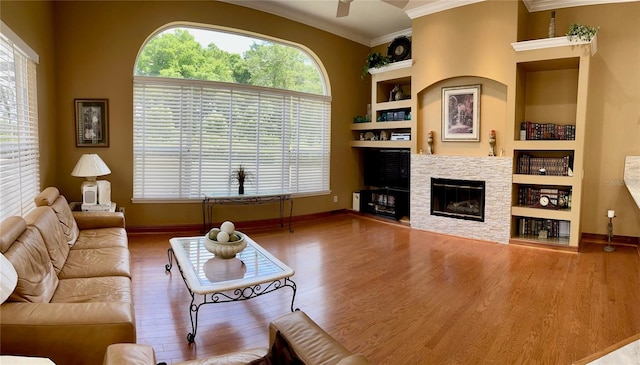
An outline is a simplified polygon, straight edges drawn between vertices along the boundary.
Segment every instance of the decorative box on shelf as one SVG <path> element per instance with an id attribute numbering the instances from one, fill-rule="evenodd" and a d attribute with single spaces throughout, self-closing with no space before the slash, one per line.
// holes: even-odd
<path id="1" fill-rule="evenodd" d="M 411 133 L 396 132 L 392 132 L 391 135 L 390 140 L 393 141 L 407 141 L 411 140 Z"/>

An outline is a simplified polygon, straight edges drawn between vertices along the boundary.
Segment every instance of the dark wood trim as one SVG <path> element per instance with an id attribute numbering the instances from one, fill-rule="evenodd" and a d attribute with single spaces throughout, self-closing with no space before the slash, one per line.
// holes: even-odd
<path id="1" fill-rule="evenodd" d="M 622 236 L 614 234 L 610 243 L 618 245 L 635 246 L 640 247 L 640 237 L 626 236 Z M 581 237 L 581 241 L 587 241 L 593 243 L 606 245 L 608 242 L 606 234 L 582 233 Z"/>

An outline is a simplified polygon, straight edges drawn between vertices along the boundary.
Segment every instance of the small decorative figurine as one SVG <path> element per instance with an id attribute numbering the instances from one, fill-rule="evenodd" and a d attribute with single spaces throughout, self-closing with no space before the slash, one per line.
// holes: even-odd
<path id="1" fill-rule="evenodd" d="M 495 130 L 491 130 L 490 134 L 489 135 L 489 146 L 490 144 L 489 152 L 488 156 L 495 156 L 495 151 L 494 149 L 496 141 L 496 137 Z"/>
<path id="2" fill-rule="evenodd" d="M 432 155 L 434 153 L 433 148 L 433 141 L 434 143 L 433 136 L 433 131 L 429 131 L 427 137 L 427 153 L 428 155 Z"/>
<path id="3" fill-rule="evenodd" d="M 403 100 L 404 98 L 404 94 L 400 85 L 398 84 L 396 84 L 390 93 L 389 101 L 396 101 Z"/>

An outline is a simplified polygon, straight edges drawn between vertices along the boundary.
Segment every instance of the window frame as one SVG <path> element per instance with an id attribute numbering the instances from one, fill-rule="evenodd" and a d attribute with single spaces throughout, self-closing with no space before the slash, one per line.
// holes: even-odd
<path id="1" fill-rule="evenodd" d="M 0 61 L 6 63 L 7 67 L 0 65 L 0 86 L 6 86 L 2 100 L 7 104 L 2 106 L 6 113 L 6 118 L 0 114 L 0 132 L 2 143 L 0 150 L 0 198 L 1 202 L 0 219 L 16 215 L 23 216 L 35 208 L 34 198 L 40 191 L 40 160 L 38 112 L 37 75 L 38 54 L 4 23 L 0 21 L 0 40 L 5 51 L 0 57 L 6 57 L 5 61 Z M 7 146 L 14 147 L 7 150 Z"/>
<path id="2" fill-rule="evenodd" d="M 134 68 L 133 86 L 134 92 L 133 129 L 134 141 L 133 194 L 132 203 L 156 203 L 201 201 L 205 195 L 230 196 L 238 195 L 229 182 L 227 188 L 214 191 L 204 189 L 195 194 L 187 194 L 170 197 L 144 196 L 138 181 L 139 170 L 143 163 L 136 162 L 139 158 L 137 144 L 142 141 L 137 139 L 138 129 L 141 127 L 137 121 L 138 105 L 136 94 L 139 87 L 144 87 L 145 83 L 153 84 L 153 83 L 173 85 L 190 85 L 205 88 L 216 88 L 254 92 L 278 93 L 288 98 L 306 98 L 325 101 L 323 127 L 325 144 L 319 159 L 324 170 L 322 175 L 323 187 L 316 189 L 309 190 L 282 189 L 265 191 L 261 189 L 251 194 L 248 190 L 247 195 L 268 195 L 274 191 L 281 192 L 285 191 L 295 196 L 308 196 L 325 195 L 330 193 L 331 115 L 331 99 L 329 81 L 326 71 L 316 55 L 306 47 L 288 42 L 246 32 L 240 30 L 220 29 L 213 27 L 196 26 L 189 24 L 173 24 L 162 28 L 155 32 L 140 49 L 138 59 L 149 42 L 161 33 L 174 28 L 185 28 L 202 29 L 217 32 L 232 33 L 242 36 L 251 37 L 259 41 L 266 41 L 294 48 L 303 53 L 312 60 L 322 82 L 323 94 L 312 94 L 281 89 L 267 88 L 257 86 L 213 81 L 169 78 L 146 76 L 137 76 L 137 59 Z M 230 164 L 229 173 L 237 167 Z"/>

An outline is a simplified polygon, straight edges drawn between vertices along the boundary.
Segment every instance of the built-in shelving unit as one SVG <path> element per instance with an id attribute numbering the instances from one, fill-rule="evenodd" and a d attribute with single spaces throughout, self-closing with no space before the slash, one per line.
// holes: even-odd
<path id="1" fill-rule="evenodd" d="M 590 58 L 595 51 L 595 39 L 591 42 L 573 42 L 564 37 L 512 43 L 516 56 L 515 117 L 513 127 L 514 176 L 512 180 L 511 243 L 559 246 L 577 249 L 581 232 L 580 221 L 588 83 Z M 550 197 L 552 203 L 548 203 L 542 196 Z M 523 192 L 535 196 L 522 196 Z"/>
<path id="2" fill-rule="evenodd" d="M 413 144 L 412 140 L 415 136 L 415 122 L 413 118 L 413 102 L 411 98 L 412 92 L 411 87 L 412 59 L 388 64 L 382 67 L 368 70 L 372 75 L 372 87 L 371 122 L 353 123 L 351 129 L 354 136 L 350 146 L 364 148 L 406 148 L 411 149 Z M 401 88 L 404 98 L 397 100 L 393 98 L 392 91 L 397 85 Z M 398 138 L 402 140 L 391 140 Z"/>

